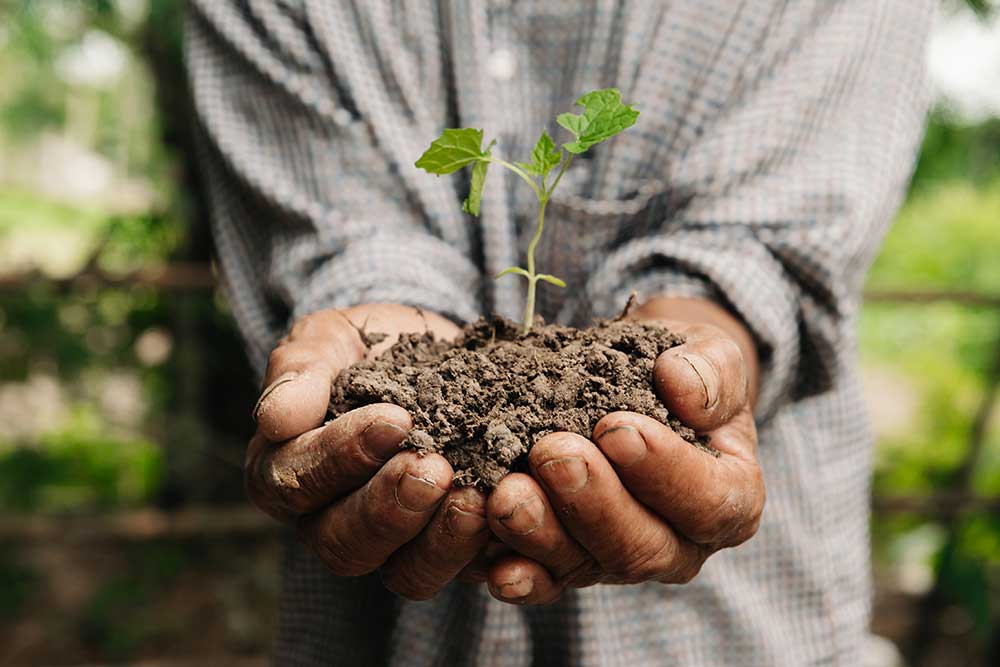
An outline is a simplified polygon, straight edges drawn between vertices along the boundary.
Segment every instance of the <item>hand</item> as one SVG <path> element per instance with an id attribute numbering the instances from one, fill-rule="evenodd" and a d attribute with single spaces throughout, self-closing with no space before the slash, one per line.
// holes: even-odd
<path id="1" fill-rule="evenodd" d="M 473 489 L 451 489 L 452 469 L 444 458 L 435 454 L 420 457 L 414 452 L 400 452 L 399 446 L 413 424 L 409 414 L 399 406 L 384 404 L 366 405 L 325 424 L 331 384 L 339 372 L 367 354 L 357 329 L 390 334 L 390 338 L 367 352 L 374 355 L 392 343 L 399 333 L 429 329 L 442 338 L 453 338 L 459 330 L 443 317 L 396 305 L 370 305 L 341 310 L 323 310 L 301 319 L 270 354 L 264 389 L 255 411 L 257 430 L 248 447 L 245 465 L 245 485 L 253 502 L 276 519 L 295 524 L 301 537 L 338 576 L 357 576 L 379 570 L 387 588 L 411 599 L 429 599 L 455 576 L 481 551 L 489 536 L 485 519 L 485 496 Z"/>
<path id="2" fill-rule="evenodd" d="M 487 514 L 491 530 L 514 551 L 493 563 L 485 576 L 494 597 L 519 604 L 543 604 L 556 600 L 566 587 L 582 587 L 598 583 L 689 582 L 699 571 L 708 556 L 721 548 L 739 545 L 757 532 L 765 497 L 763 479 L 756 459 L 757 441 L 750 400 L 756 386 L 756 355 L 748 334 L 734 318 L 712 311 L 707 318 L 700 305 L 679 310 L 726 327 L 670 321 L 664 324 L 688 337 L 685 344 L 664 352 L 655 362 L 653 383 L 670 412 L 701 433 L 708 433 L 719 458 L 694 447 L 655 419 L 628 412 L 610 413 L 595 426 L 592 441 L 570 432 L 553 433 L 539 440 L 529 455 L 530 474 L 512 474 L 503 479 L 488 499 Z M 634 316 L 662 320 L 661 310 L 644 306 Z"/>

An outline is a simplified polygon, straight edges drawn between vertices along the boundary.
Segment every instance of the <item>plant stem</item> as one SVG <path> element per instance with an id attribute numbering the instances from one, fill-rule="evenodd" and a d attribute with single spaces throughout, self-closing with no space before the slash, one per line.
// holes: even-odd
<path id="1" fill-rule="evenodd" d="M 495 163 L 508 169 L 516 174 L 532 188 L 539 200 L 539 210 L 537 220 L 536 229 L 527 251 L 527 279 L 528 283 L 526 303 L 521 328 L 521 334 L 527 333 L 531 329 L 534 317 L 536 290 L 538 279 L 535 269 L 534 253 L 543 233 L 544 227 L 545 209 L 551 195 L 559 183 L 573 158 L 571 153 L 562 164 L 555 180 L 550 187 L 546 188 L 545 183 L 545 175 L 542 176 L 540 188 L 528 174 L 515 165 L 501 159 L 492 157 L 484 158 L 485 161 Z"/>
<path id="2" fill-rule="evenodd" d="M 508 169 L 516 174 L 526 182 L 540 199 L 543 197 L 543 193 L 529 175 L 517 166 L 499 158 L 489 157 L 481 158 L 487 162 L 498 164 Z"/>
<path id="3" fill-rule="evenodd" d="M 541 197 L 538 218 L 535 233 L 528 247 L 527 258 L 528 283 L 526 304 L 521 329 L 522 334 L 527 333 L 532 327 L 534 315 L 536 288 L 538 279 L 535 270 L 534 252 L 543 232 L 545 211 L 548 199 L 548 192 Z"/>

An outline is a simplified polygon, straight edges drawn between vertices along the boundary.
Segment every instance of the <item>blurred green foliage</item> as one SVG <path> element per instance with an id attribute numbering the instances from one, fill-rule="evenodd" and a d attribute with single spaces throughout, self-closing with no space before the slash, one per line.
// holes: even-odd
<path id="1" fill-rule="evenodd" d="M 148 501 L 159 487 L 163 476 L 162 452 L 152 443 L 144 440 L 116 438 L 109 434 L 98 413 L 81 406 L 56 430 L 46 432 L 29 447 L 15 447 L 0 457 L 0 505 L 7 510 L 73 512 L 88 510 L 133 507 Z"/>
<path id="2" fill-rule="evenodd" d="M 874 484 L 876 494 L 925 493 L 947 490 L 967 453 L 973 419 L 982 399 L 1000 340 L 1000 311 L 946 303 L 907 305 L 867 304 L 860 323 L 861 354 L 865 367 L 894 378 L 893 391 L 875 397 L 874 410 L 903 406 L 902 427 L 879 433 Z M 1000 127 L 997 118 L 969 127 L 938 111 L 930 119 L 910 193 L 869 275 L 869 288 L 897 290 L 965 290 L 1000 296 Z M 997 650 L 994 639 L 1000 625 L 1000 517 L 983 512 L 962 515 L 951 534 L 925 516 L 875 516 L 873 527 L 875 554 L 884 567 L 902 563 L 908 556 L 898 545 L 923 543 L 927 555 L 915 564 L 937 578 L 946 598 L 959 605 L 971 620 L 975 638 L 984 656 Z M 973 474 L 973 492 L 987 496 L 1000 496 L 1000 410 L 995 409 L 981 458 Z"/>
<path id="3" fill-rule="evenodd" d="M 181 152 L 187 131 L 180 52 L 181 3 L 174 0 L 22 0 L 0 4 L 0 151 L 8 158 L 0 166 L 0 274 L 26 272 L 35 276 L 14 289 L 0 290 L 0 419 L 10 426 L 0 426 L 0 511 L 80 512 L 153 503 L 164 505 L 241 497 L 239 454 L 250 427 L 245 406 L 252 401 L 253 382 L 231 321 L 218 294 L 165 292 L 145 285 L 108 286 L 87 281 L 60 288 L 47 281 L 91 270 L 117 276 L 178 261 L 208 262 L 208 245 L 192 187 L 182 179 L 189 156 Z"/>

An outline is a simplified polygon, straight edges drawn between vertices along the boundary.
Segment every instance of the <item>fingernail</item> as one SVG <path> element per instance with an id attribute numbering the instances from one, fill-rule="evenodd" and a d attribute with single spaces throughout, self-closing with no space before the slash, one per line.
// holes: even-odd
<path id="1" fill-rule="evenodd" d="M 643 459 L 648 451 L 644 440 L 637 430 L 629 425 L 621 425 L 608 428 L 597 439 L 597 443 L 607 458 L 620 467 L 627 467 Z"/>
<path id="2" fill-rule="evenodd" d="M 555 459 L 540 466 L 538 470 L 549 486 L 558 491 L 566 493 L 573 493 L 578 491 L 586 485 L 589 479 L 589 469 L 585 461 L 581 457 L 572 456 Z"/>
<path id="3" fill-rule="evenodd" d="M 541 500 L 536 496 L 532 496 L 516 505 L 509 513 L 499 518 L 500 523 L 511 532 L 520 535 L 527 535 L 538 529 L 541 525 L 544 517 L 544 506 Z"/>
<path id="4" fill-rule="evenodd" d="M 396 502 L 402 507 L 411 511 L 420 512 L 426 511 L 435 506 L 445 494 L 445 490 L 437 486 L 433 481 L 412 475 L 405 472 L 400 478 L 395 489 Z"/>
<path id="5" fill-rule="evenodd" d="M 693 369 L 699 377 L 703 385 L 705 393 L 705 408 L 711 408 L 718 402 L 719 386 L 719 376 L 714 366 L 706 359 L 700 355 L 684 353 L 680 355 Z"/>
<path id="6" fill-rule="evenodd" d="M 372 458 L 381 462 L 385 462 L 400 450 L 400 446 L 407 435 L 407 431 L 395 424 L 380 419 L 367 426 L 362 433 L 361 442 L 362 449 Z"/>
<path id="7" fill-rule="evenodd" d="M 486 527 L 486 521 L 483 515 L 471 512 L 461 509 L 456 503 L 451 503 L 448 507 L 446 515 L 446 524 L 448 529 L 451 534 L 457 537 L 472 537 L 481 533 Z"/>
<path id="8" fill-rule="evenodd" d="M 499 585 L 497 592 L 501 598 L 512 600 L 526 597 L 532 592 L 534 585 L 533 581 L 531 577 Z"/>
<path id="9" fill-rule="evenodd" d="M 289 371 L 281 375 L 266 387 L 262 392 L 252 411 L 252 417 L 255 422 L 259 419 L 260 412 L 264 402 L 274 391 L 278 387 L 297 378 L 299 374 L 297 372 Z"/>

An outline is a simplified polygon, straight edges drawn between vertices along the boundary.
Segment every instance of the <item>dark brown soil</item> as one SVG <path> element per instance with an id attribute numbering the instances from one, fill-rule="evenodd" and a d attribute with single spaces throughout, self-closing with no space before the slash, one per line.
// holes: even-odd
<path id="1" fill-rule="evenodd" d="M 597 422 L 610 411 L 627 410 L 650 416 L 668 425 L 690 443 L 707 448 L 706 440 L 671 416 L 656 395 L 652 383 L 653 363 L 660 353 L 684 341 L 663 327 L 629 321 L 600 321 L 585 331 L 556 325 L 535 326 L 527 335 L 519 335 L 512 321 L 482 319 L 467 326 L 455 342 L 436 341 L 430 333 L 406 335 L 376 359 L 361 362 L 342 372 L 332 387 L 330 411 L 335 416 L 372 402 L 392 402 L 408 410 L 415 424 L 403 447 L 440 453 L 454 466 L 456 485 L 491 489 L 508 471 L 525 469 L 527 451 L 539 437 L 555 431 L 571 431 L 589 438 Z"/>

